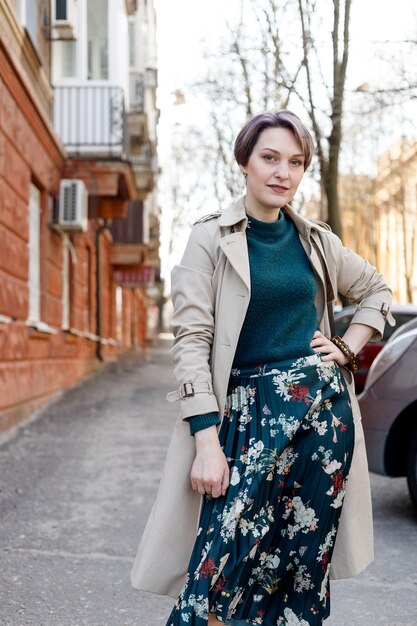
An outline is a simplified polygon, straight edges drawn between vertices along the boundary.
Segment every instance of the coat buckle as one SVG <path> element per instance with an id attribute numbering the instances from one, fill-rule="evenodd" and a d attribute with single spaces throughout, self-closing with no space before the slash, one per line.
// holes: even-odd
<path id="1" fill-rule="evenodd" d="M 192 382 L 186 382 L 181 386 L 181 390 L 180 394 L 182 399 L 187 397 L 191 397 L 195 395 L 194 387 L 193 386 Z"/>

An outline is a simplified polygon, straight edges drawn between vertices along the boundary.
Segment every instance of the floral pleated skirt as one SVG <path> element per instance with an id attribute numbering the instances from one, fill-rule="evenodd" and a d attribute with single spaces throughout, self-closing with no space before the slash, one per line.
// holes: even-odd
<path id="1" fill-rule="evenodd" d="M 266 626 L 310 626 L 322 624 L 330 612 L 329 571 L 354 445 L 354 425 L 349 397 L 339 366 L 334 362 L 323 362 L 317 354 L 291 361 L 269 364 L 261 367 L 232 370 L 224 417 L 219 433 L 219 438 L 231 470 L 229 487 L 225 495 L 218 498 L 204 497 L 198 532 L 189 564 L 185 585 L 167 622 L 167 626 L 206 626 L 209 612 L 216 614 L 218 620 L 232 626 L 259 624 Z"/>

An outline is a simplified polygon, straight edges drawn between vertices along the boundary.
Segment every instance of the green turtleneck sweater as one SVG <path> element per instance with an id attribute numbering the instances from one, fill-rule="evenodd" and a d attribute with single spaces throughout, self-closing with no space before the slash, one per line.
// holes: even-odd
<path id="1" fill-rule="evenodd" d="M 317 314 L 314 304 L 316 292 L 316 283 L 312 267 L 301 243 L 295 225 L 284 211 L 280 211 L 278 220 L 271 222 L 263 222 L 249 216 L 246 232 L 249 258 L 251 286 L 251 297 L 234 358 L 233 368 L 257 366 L 268 363 L 294 359 L 315 353 L 309 345 L 313 335 L 318 326 Z M 218 412 L 194 416 L 189 418 L 191 434 L 220 422 Z"/>

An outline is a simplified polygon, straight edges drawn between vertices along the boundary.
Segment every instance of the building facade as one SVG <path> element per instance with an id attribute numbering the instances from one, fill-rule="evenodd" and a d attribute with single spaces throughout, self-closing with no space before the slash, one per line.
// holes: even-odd
<path id="1" fill-rule="evenodd" d="M 395 300 L 400 303 L 417 303 L 417 142 L 403 137 L 396 142 L 378 161 L 378 170 L 376 182 L 377 190 L 376 200 L 379 211 L 379 232 L 380 266 L 392 289 Z"/>
<path id="2" fill-rule="evenodd" d="M 159 293 L 156 127 L 158 115 L 156 107 L 156 82 L 155 17 L 151 0 L 4 0 L 0 5 L 0 389 L 0 431 L 13 426 L 52 396 L 124 351 L 146 345 L 149 312 Z M 133 72 L 144 76 L 142 91 L 132 92 Z M 135 33 L 142 32 L 139 51 Z M 139 111 L 135 100 L 143 93 Z M 141 115 L 140 126 L 133 116 Z"/>
<path id="3" fill-rule="evenodd" d="M 415 140 L 400 138 L 378 159 L 376 176 L 354 175 L 345 175 L 340 178 L 341 204 L 343 212 L 344 240 L 346 245 L 359 252 L 380 270 L 392 289 L 394 301 L 398 303 L 417 303 L 417 144 Z"/>

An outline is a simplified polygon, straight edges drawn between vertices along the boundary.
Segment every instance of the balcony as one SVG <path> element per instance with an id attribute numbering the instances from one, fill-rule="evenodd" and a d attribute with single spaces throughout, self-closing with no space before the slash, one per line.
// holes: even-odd
<path id="1" fill-rule="evenodd" d="M 129 106 L 130 111 L 138 113 L 144 113 L 144 91 L 145 85 L 144 76 L 142 73 L 135 71 L 131 71 L 129 77 L 129 95 L 130 99 Z"/>
<path id="2" fill-rule="evenodd" d="M 54 107 L 53 116 L 55 128 L 68 153 L 73 156 L 91 156 L 105 158 L 116 158 L 125 160 L 127 151 L 127 126 L 123 91 L 121 87 L 106 85 L 83 85 L 81 86 L 60 86 L 54 88 Z"/>
<path id="3" fill-rule="evenodd" d="M 133 143 L 131 146 L 129 158 L 132 165 L 139 194 L 145 194 L 149 192 L 154 188 L 156 175 L 159 173 L 159 167 L 157 158 L 152 143 L 148 141 L 137 148 Z"/>
<path id="4" fill-rule="evenodd" d="M 138 200 L 129 202 L 128 206 L 127 215 L 122 219 L 114 219 L 109 226 L 109 230 L 112 236 L 113 241 L 111 257 L 111 263 L 118 268 L 128 266 L 136 268 L 144 261 L 146 254 L 146 246 L 144 243 L 144 207 L 142 201 Z"/>

